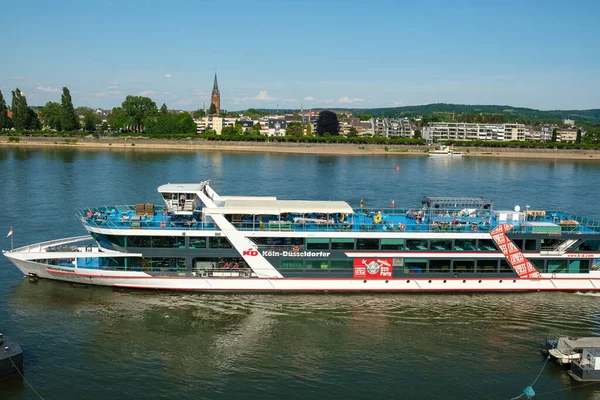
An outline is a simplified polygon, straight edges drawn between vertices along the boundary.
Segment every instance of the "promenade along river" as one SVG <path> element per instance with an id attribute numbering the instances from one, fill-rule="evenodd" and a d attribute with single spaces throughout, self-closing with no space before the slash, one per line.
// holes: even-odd
<path id="1" fill-rule="evenodd" d="M 534 380 L 544 361 L 538 350 L 546 335 L 600 335 L 600 297 L 560 293 L 416 295 L 216 295 L 114 291 L 110 289 L 43 281 L 31 284 L 3 256 L 0 260 L 0 331 L 17 339 L 25 349 L 27 379 L 45 399 L 213 398 L 351 398 L 506 399 L 516 396 Z M 219 193 L 233 195 L 272 195 L 287 199 L 346 200 L 356 207 L 362 198 L 367 208 L 387 207 L 393 199 L 398 208 L 418 206 L 423 195 L 482 196 L 494 199 L 496 208 L 526 207 L 564 210 L 600 221 L 596 198 L 600 182 L 600 164 L 592 162 L 490 159 L 436 160 L 419 157 L 329 157 L 294 155 L 125 151 L 113 152 L 0 148 L 0 230 L 13 226 L 15 246 L 85 233 L 73 214 L 79 209 L 94 205 L 160 202 L 156 187 L 167 182 L 196 182 L 207 178 Z M 600 399 L 600 385 L 574 386 L 560 367 L 548 364 L 534 387 L 547 399 Z M 0 399 L 35 399 L 37 395 L 17 376 L 0 382 Z M 10 240 L 2 236 L 1 248 L 10 247 Z"/>

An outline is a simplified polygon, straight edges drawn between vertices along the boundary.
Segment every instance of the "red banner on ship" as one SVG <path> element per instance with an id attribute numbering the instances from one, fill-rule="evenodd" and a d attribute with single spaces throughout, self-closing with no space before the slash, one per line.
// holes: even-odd
<path id="1" fill-rule="evenodd" d="M 391 279 L 393 266 L 391 258 L 354 258 L 354 279 Z"/>

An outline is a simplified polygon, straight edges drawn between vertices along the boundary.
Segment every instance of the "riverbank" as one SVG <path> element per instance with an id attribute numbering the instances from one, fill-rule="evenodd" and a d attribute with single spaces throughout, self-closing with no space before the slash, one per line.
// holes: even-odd
<path id="1" fill-rule="evenodd" d="M 18 142 L 11 141 L 6 137 L 0 137 L 0 146 L 21 147 L 69 147 L 84 150 L 110 150 L 195 151 L 208 152 L 213 151 L 248 152 L 327 155 L 393 155 L 424 156 L 431 147 L 424 145 L 414 145 L 334 144 L 286 143 L 278 142 L 238 142 L 212 141 L 185 139 L 180 140 L 158 139 L 135 137 L 104 137 L 100 138 L 88 137 L 81 138 L 47 137 L 20 137 Z M 575 149 L 543 149 L 493 148 L 477 147 L 461 148 L 456 145 L 455 150 L 465 153 L 465 157 L 526 158 L 578 160 L 600 160 L 600 151 Z"/>

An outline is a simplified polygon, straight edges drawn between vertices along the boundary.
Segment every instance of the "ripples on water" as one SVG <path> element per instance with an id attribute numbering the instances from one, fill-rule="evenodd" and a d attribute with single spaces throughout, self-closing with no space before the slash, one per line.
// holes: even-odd
<path id="1" fill-rule="evenodd" d="M 538 350 L 547 335 L 598 336 L 600 329 L 599 296 L 556 293 L 487 294 L 319 295 L 217 295 L 129 292 L 43 281 L 30 284 L 2 257 L 0 266 L 3 276 L 0 286 L 0 329 L 15 336 L 25 346 L 27 377 L 46 399 L 220 398 L 357 398 L 508 399 L 519 394 L 535 378 L 544 361 Z M 412 206 L 425 194 L 489 196 L 505 208 L 516 204 L 565 209 L 600 220 L 595 203 L 580 201 L 593 196 L 600 181 L 599 164 L 548 161 L 472 160 L 448 163 L 416 158 L 386 157 L 344 157 L 134 152 L 130 153 L 0 150 L 0 180 L 5 184 L 0 199 L 6 210 L 20 210 L 26 217 L 0 212 L 0 229 L 14 224 L 16 245 L 83 233 L 72 214 L 77 208 L 108 203 L 134 203 L 147 200 L 160 201 L 154 188 L 165 182 L 196 181 L 209 176 L 220 193 L 277 195 L 282 198 L 347 199 L 356 205 L 362 197 L 367 204 L 387 205 L 393 197 L 398 205 Z M 538 393 L 554 391 L 540 398 L 600 399 L 600 387 L 574 385 L 559 366 L 548 365 L 535 387 Z M 0 381 L 0 398 L 31 399 L 36 397 L 19 377 Z"/>

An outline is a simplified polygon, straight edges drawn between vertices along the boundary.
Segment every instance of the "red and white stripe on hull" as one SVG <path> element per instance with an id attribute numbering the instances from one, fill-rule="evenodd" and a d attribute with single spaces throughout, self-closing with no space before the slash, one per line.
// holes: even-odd
<path id="1" fill-rule="evenodd" d="M 594 271 L 587 274 L 569 274 L 563 277 L 556 277 L 551 274 L 542 274 L 542 278 L 532 279 L 513 277 L 448 278 L 442 277 L 433 278 L 410 276 L 385 280 L 379 279 L 366 280 L 349 278 L 340 279 L 336 278 L 211 278 L 168 276 L 158 277 L 137 271 L 109 271 L 93 269 L 71 268 L 62 267 L 58 269 L 48 265 L 24 260 L 12 260 L 24 274 L 55 280 L 120 288 L 158 290 L 217 292 L 217 291 L 236 292 L 449 292 L 472 292 L 485 291 L 489 292 L 522 291 L 600 291 L 600 272 Z"/>

